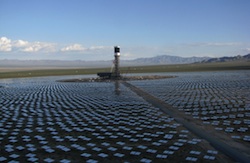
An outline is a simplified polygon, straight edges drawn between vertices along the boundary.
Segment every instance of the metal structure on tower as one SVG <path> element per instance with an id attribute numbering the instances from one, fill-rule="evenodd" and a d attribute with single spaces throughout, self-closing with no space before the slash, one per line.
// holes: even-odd
<path id="1" fill-rule="evenodd" d="M 113 62 L 114 66 L 114 70 L 113 72 L 111 68 L 111 72 L 101 72 L 97 73 L 98 76 L 103 79 L 115 79 L 113 80 L 121 79 L 120 70 L 119 64 L 120 62 L 120 47 L 118 46 L 114 46 L 114 58 L 115 58 Z"/>
<path id="2" fill-rule="evenodd" d="M 120 76 L 119 62 L 121 61 L 119 61 L 120 57 L 120 47 L 118 46 L 114 46 L 114 55 L 115 59 L 114 62 L 115 67 L 113 77 L 115 78 L 119 78 Z"/>

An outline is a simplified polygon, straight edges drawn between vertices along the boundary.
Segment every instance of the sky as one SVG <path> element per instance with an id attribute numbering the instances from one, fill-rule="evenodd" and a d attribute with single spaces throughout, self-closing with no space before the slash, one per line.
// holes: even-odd
<path id="1" fill-rule="evenodd" d="M 168 55 L 186 57 L 196 56 L 201 57 L 205 56 L 212 57 L 243 55 L 250 53 L 250 0 L 0 0 L 0 59 L 38 60 L 42 59 L 61 60 L 109 60 L 113 59 L 113 46 L 119 45 L 121 49 L 121 58 L 125 60 L 130 59 L 150 57 L 161 55 Z"/>

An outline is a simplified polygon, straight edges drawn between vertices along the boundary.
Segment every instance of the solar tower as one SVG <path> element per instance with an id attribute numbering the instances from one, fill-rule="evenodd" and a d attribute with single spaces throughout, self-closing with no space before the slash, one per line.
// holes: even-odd
<path id="1" fill-rule="evenodd" d="M 115 68 L 114 71 L 114 75 L 113 73 L 115 79 L 120 78 L 119 62 L 120 54 L 120 47 L 118 46 L 114 46 L 114 58 L 115 56 L 114 64 Z"/>

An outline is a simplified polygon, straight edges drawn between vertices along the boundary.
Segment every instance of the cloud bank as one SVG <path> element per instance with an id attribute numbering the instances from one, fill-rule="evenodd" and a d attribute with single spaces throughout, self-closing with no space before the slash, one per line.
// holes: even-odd
<path id="1" fill-rule="evenodd" d="M 64 45 L 56 43 L 35 41 L 33 42 L 28 41 L 19 39 L 20 40 L 12 40 L 6 37 L 0 37 L 0 59 L 47 59 L 80 60 L 108 60 L 113 59 L 113 46 L 108 46 L 98 45 L 87 47 L 82 44 L 78 43 L 70 44 L 64 44 Z M 159 55 L 171 55 L 185 57 L 190 57 L 194 56 L 201 57 L 207 56 L 214 57 L 230 56 L 239 55 L 244 55 L 250 52 L 250 43 L 232 42 L 190 42 L 192 43 L 174 44 L 162 46 L 144 46 L 140 45 L 134 46 L 122 46 L 122 59 L 126 60 L 131 59 L 151 57 Z"/>
<path id="2" fill-rule="evenodd" d="M 53 52 L 55 48 L 55 44 L 54 43 L 38 42 L 30 42 L 22 40 L 17 40 L 11 41 L 13 40 L 6 38 L 8 37 L 1 37 L 0 40 L 0 52 L 29 52 L 27 53 L 34 52 Z"/>
<path id="3" fill-rule="evenodd" d="M 11 40 L 5 37 L 1 37 L 0 40 L 0 51 L 7 52 L 12 50 Z"/>
<path id="4" fill-rule="evenodd" d="M 12 40 L 6 37 L 0 37 L 0 59 L 12 58 L 33 59 L 63 59 L 67 60 L 68 59 L 72 60 L 73 59 L 96 60 L 102 59 L 106 59 L 108 58 L 104 56 L 110 56 L 110 60 L 112 58 L 113 54 L 112 46 L 102 46 L 102 45 L 86 47 L 79 43 L 62 45 L 56 43 L 46 42 L 41 42 L 37 41 L 31 42 L 24 40 Z"/>
<path id="5" fill-rule="evenodd" d="M 196 43 L 190 43 L 186 45 L 189 46 L 199 46 L 203 47 L 201 46 L 206 47 L 218 47 L 233 46 L 238 46 L 243 44 L 239 42 L 198 42 Z"/>
<path id="6" fill-rule="evenodd" d="M 6 37 L 0 37 L 0 52 L 24 52 L 28 53 L 41 52 L 54 53 L 73 52 L 79 52 L 81 53 L 98 51 L 103 50 L 109 49 L 113 48 L 109 46 L 97 46 L 85 47 L 82 45 L 78 43 L 62 46 L 55 43 L 43 42 L 35 41 L 37 42 L 31 42 L 23 40 L 12 40 Z"/>
<path id="7" fill-rule="evenodd" d="M 83 51 L 87 49 L 82 46 L 83 45 L 77 44 L 72 44 L 74 45 L 70 45 L 61 49 L 62 52 L 75 51 Z"/>
<path id="8" fill-rule="evenodd" d="M 103 51 L 108 50 L 109 50 L 113 48 L 114 47 L 108 46 L 98 46 L 84 47 L 83 45 L 79 44 L 74 44 L 61 48 L 62 53 L 63 52 L 89 52 L 87 53 L 91 52 L 95 52 L 105 50 Z"/>

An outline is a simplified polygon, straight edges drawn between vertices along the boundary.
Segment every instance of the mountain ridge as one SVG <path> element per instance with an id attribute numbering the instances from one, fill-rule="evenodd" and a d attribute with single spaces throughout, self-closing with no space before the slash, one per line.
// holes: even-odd
<path id="1" fill-rule="evenodd" d="M 111 60 L 99 60 L 94 61 L 76 60 L 70 60 L 72 61 L 66 60 L 28 60 L 8 59 L 3 59 L 1 60 L 0 61 L 0 67 L 47 67 L 45 66 L 52 67 L 90 67 L 88 68 L 97 67 L 107 67 L 112 66 L 113 61 Z M 161 56 L 157 56 L 148 58 L 139 58 L 131 60 L 121 60 L 121 66 L 126 66 L 139 65 L 137 66 L 146 65 L 169 64 L 182 64 L 191 63 L 199 61 L 203 61 L 205 59 L 210 59 L 207 57 L 185 57 L 187 58 L 182 57 L 167 55 L 159 55 Z"/>
<path id="2" fill-rule="evenodd" d="M 134 60 L 134 62 L 148 64 L 185 64 L 189 63 L 200 62 L 211 58 L 207 57 L 182 57 L 176 56 L 164 55 L 160 55 L 158 56 L 157 56 L 149 58 L 139 58 Z"/>
<path id="3" fill-rule="evenodd" d="M 167 55 L 161 55 L 153 57 L 145 58 L 139 58 L 131 60 L 121 60 L 120 64 L 122 65 L 120 66 L 134 66 L 155 65 L 162 65 L 179 64 L 200 63 L 222 62 L 241 60 L 250 60 L 250 54 L 246 54 L 248 55 L 240 56 L 240 55 L 232 57 L 222 57 L 218 58 L 202 57 L 183 57 Z M 4 60 L 0 60 L 0 67 L 49 67 L 53 68 L 62 67 L 68 68 L 73 67 L 94 68 L 94 67 L 98 68 L 105 67 L 111 67 L 114 61 L 110 60 L 89 61 L 79 60 L 74 60 L 70 61 L 66 60 L 29 60 L 7 59 L 2 59 Z"/>
<path id="4" fill-rule="evenodd" d="M 248 60 L 247 61 L 249 60 L 250 62 L 250 53 L 248 54 L 243 56 L 239 55 L 231 57 L 223 56 L 225 57 L 215 58 L 211 58 L 207 60 L 202 61 L 202 63 L 210 63 L 219 62 L 223 62 L 238 61 Z"/>

